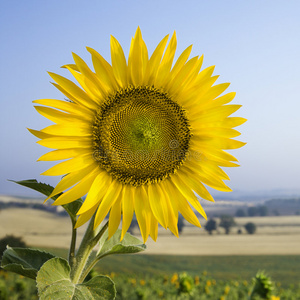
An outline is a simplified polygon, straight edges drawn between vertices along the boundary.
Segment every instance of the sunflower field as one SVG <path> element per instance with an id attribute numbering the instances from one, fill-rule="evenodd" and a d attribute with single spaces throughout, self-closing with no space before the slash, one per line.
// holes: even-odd
<path id="1" fill-rule="evenodd" d="M 117 295 L 116 299 L 146 300 L 147 299 L 164 299 L 168 300 L 175 299 L 181 300 L 190 299 L 204 300 L 208 299 L 217 300 L 269 299 L 274 300 L 295 300 L 300 299 L 300 285 L 291 285 L 287 288 L 282 288 L 280 282 L 274 283 L 263 273 L 258 273 L 254 278 L 247 280 L 217 280 L 212 277 L 204 270 L 200 275 L 192 276 L 184 272 L 165 275 L 156 275 L 146 276 L 143 278 L 131 275 L 119 274 L 114 273 L 108 274 L 116 283 Z M 0 273 L 0 300 L 31 300 L 38 299 L 37 292 L 34 281 L 18 275 L 1 270 Z M 99 273 L 92 271 L 87 280 Z"/>

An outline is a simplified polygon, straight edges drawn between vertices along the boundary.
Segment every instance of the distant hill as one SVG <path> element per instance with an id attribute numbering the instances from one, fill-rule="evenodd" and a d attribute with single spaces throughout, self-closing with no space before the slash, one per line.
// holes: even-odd
<path id="1" fill-rule="evenodd" d="M 266 201 L 272 199 L 283 199 L 300 198 L 300 189 L 276 189 L 272 190 L 249 191 L 236 190 L 232 190 L 234 191 L 228 193 L 220 192 L 213 190 L 211 190 L 211 192 L 215 198 L 216 199 L 232 200 L 237 201 L 253 202 Z"/>
<path id="2" fill-rule="evenodd" d="M 294 198 L 286 199 L 282 198 L 278 199 L 272 199 L 265 202 L 265 204 L 269 209 L 271 211 L 276 212 L 276 211 L 281 215 L 300 215 L 300 197 L 298 198 Z"/>
<path id="3" fill-rule="evenodd" d="M 14 207 L 23 208 L 29 208 L 41 210 L 60 214 L 61 215 L 66 215 L 66 213 L 64 209 L 60 206 L 52 206 L 53 201 L 48 201 L 48 202 L 44 204 L 43 201 L 44 203 L 45 198 L 40 198 L 20 197 L 10 196 L 4 195 L 0 195 L 0 209 L 5 209 Z"/>

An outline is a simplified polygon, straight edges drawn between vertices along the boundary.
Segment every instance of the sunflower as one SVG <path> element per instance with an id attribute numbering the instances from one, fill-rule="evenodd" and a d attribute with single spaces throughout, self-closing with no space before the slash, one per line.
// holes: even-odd
<path id="1" fill-rule="evenodd" d="M 65 175 L 56 186 L 49 198 L 63 192 L 53 204 L 58 205 L 66 204 L 86 195 L 85 201 L 78 212 L 76 227 L 83 225 L 95 214 L 94 224 L 96 228 L 109 213 L 109 237 L 114 234 L 122 220 L 122 238 L 127 231 L 135 213 L 144 243 L 150 235 L 153 240 L 157 239 L 158 222 L 165 228 L 169 228 L 178 237 L 178 212 L 193 225 L 200 227 L 199 221 L 195 214 L 193 208 L 206 219 L 206 215 L 197 196 L 210 201 L 214 201 L 204 184 L 221 191 L 230 191 L 223 181 L 229 179 L 221 167 L 237 167 L 236 158 L 223 150 L 239 148 L 245 144 L 232 138 L 241 134 L 232 128 L 245 122 L 244 118 L 229 116 L 240 108 L 240 105 L 227 105 L 236 95 L 232 92 L 220 96 L 228 87 L 229 83 L 213 85 L 219 76 L 213 76 L 214 66 L 200 71 L 204 56 L 189 58 L 192 46 L 185 49 L 173 65 L 177 42 L 175 31 L 168 44 L 168 36 L 164 37 L 149 58 L 146 45 L 138 28 L 132 40 L 127 62 L 121 46 L 115 38 L 111 36 L 111 65 L 93 48 L 87 48 L 93 63 L 94 71 L 77 55 L 73 53 L 74 63 L 63 66 L 73 75 L 81 87 L 64 77 L 53 73 L 48 73 L 56 83 L 52 83 L 68 100 L 45 99 L 35 100 L 36 110 L 55 124 L 38 131 L 29 130 L 40 139 L 38 144 L 53 149 L 38 159 L 44 161 L 64 160 L 46 171 L 41 175 L 56 176 Z"/>

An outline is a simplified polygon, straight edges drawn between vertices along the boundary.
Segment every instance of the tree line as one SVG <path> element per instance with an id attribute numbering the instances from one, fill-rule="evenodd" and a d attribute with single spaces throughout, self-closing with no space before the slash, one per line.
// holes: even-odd
<path id="1" fill-rule="evenodd" d="M 211 235 L 215 229 L 216 231 L 218 226 L 224 228 L 226 234 L 229 234 L 232 228 L 233 227 L 237 224 L 236 223 L 233 217 L 228 215 L 223 215 L 220 217 L 220 221 L 218 225 L 217 222 L 214 218 L 209 219 L 205 225 L 205 230 Z M 244 227 L 248 234 L 254 234 L 256 230 L 256 225 L 252 222 L 248 222 L 248 223 L 244 225 Z M 238 233 L 242 233 L 240 229 L 239 229 Z"/>

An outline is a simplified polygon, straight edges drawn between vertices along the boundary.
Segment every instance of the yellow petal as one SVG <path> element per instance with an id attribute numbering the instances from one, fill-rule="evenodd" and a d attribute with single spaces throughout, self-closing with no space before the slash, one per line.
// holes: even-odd
<path id="1" fill-rule="evenodd" d="M 214 86 L 210 88 L 206 94 L 201 98 L 201 102 L 204 103 L 205 103 L 214 99 L 224 92 L 228 87 L 229 87 L 230 83 L 223 83 Z"/>
<path id="2" fill-rule="evenodd" d="M 122 224 L 122 228 L 121 241 L 131 224 L 134 212 L 134 202 L 133 191 L 134 189 L 130 186 L 125 185 L 123 188 L 122 195 L 122 209 L 123 215 Z"/>
<path id="3" fill-rule="evenodd" d="M 180 171 L 177 175 L 181 178 L 182 182 L 184 177 L 185 179 L 185 175 L 188 179 L 189 177 L 189 185 L 190 187 L 197 195 L 206 200 L 214 202 L 214 200 L 213 198 L 204 186 L 200 181 L 200 175 L 198 179 L 197 176 L 195 176 L 194 172 L 188 172 L 184 167 L 181 173 Z M 201 206 L 198 200 L 197 203 L 199 203 L 200 207 Z M 225 185 L 224 185 L 225 187 L 227 186 Z"/>
<path id="4" fill-rule="evenodd" d="M 192 189 L 196 189 L 197 190 L 196 193 L 198 193 L 198 187 L 195 186 L 195 182 L 190 180 L 189 181 L 189 186 L 190 184 L 194 185 L 192 187 L 188 186 L 183 180 L 182 182 L 181 178 L 177 175 L 176 174 L 171 177 L 172 182 L 174 183 L 177 188 L 181 193 L 197 211 L 206 219 L 206 214 L 202 207 L 197 198 L 193 192 Z"/>
<path id="5" fill-rule="evenodd" d="M 185 49 L 181 54 L 177 60 L 174 66 L 171 71 L 171 74 L 170 74 L 172 77 L 173 78 L 179 73 L 184 65 L 188 59 L 192 49 L 192 45 L 191 45 Z"/>
<path id="6" fill-rule="evenodd" d="M 115 203 L 112 207 L 109 214 L 109 220 L 108 233 L 108 237 L 111 238 L 115 233 L 119 226 L 121 219 L 121 203 L 122 197 L 119 196 L 118 200 Z"/>
<path id="7" fill-rule="evenodd" d="M 201 140 L 201 137 L 218 137 L 231 138 L 239 136 L 241 134 L 238 131 L 230 128 L 218 127 L 203 127 L 199 128 L 193 128 L 193 135 L 198 135 Z"/>
<path id="8" fill-rule="evenodd" d="M 132 40 L 131 47 L 129 55 L 128 62 L 129 79 L 131 79 L 133 84 L 136 85 L 141 85 L 143 81 L 143 79 L 147 66 L 148 58 L 148 54 L 146 46 L 142 38 L 141 32 L 139 26 L 138 28 L 135 35 L 135 36 Z"/>
<path id="9" fill-rule="evenodd" d="M 178 95 L 179 99 L 181 99 L 181 102 L 185 105 L 187 110 L 190 110 L 189 114 L 198 116 L 199 112 L 203 110 L 201 105 L 203 104 L 202 98 L 208 91 L 212 86 L 218 78 L 220 76 L 214 76 L 212 77 L 204 78 L 204 79 L 198 82 L 198 80 L 195 80 L 194 84 L 190 85 L 189 88 L 186 88 L 181 91 Z"/>
<path id="10" fill-rule="evenodd" d="M 176 34 L 175 30 L 174 33 L 172 37 L 168 46 L 167 47 L 161 62 L 154 82 L 157 87 L 163 87 L 165 82 L 167 81 L 169 73 L 171 69 L 173 62 L 177 45 Z"/>
<path id="11" fill-rule="evenodd" d="M 62 110 L 66 112 L 80 116 L 80 118 L 90 121 L 91 119 L 94 115 L 91 110 L 88 109 L 75 103 L 53 99 L 37 99 L 39 100 L 34 100 L 33 103 L 34 103 L 46 106 L 50 106 L 57 109 Z"/>
<path id="12" fill-rule="evenodd" d="M 57 84 L 53 82 L 50 83 L 54 86 L 62 93 L 67 97 L 67 100 L 69 100 L 76 104 L 77 105 L 85 109 L 92 111 L 94 111 L 94 109 L 90 109 L 87 107 L 82 105 L 78 99 L 75 99 L 77 98 L 71 95 L 73 94 L 71 94 L 65 89 L 58 84 Z"/>
<path id="13" fill-rule="evenodd" d="M 179 236 L 178 233 L 178 225 L 177 227 L 178 219 L 178 213 L 177 202 L 173 201 L 172 200 L 169 195 L 164 189 L 164 186 L 161 182 L 162 191 L 163 191 L 166 204 L 168 212 L 168 227 L 173 234 L 177 237 Z"/>
<path id="14" fill-rule="evenodd" d="M 83 214 L 79 216 L 74 227 L 75 229 L 78 228 L 84 224 L 91 219 L 95 212 L 98 206 L 99 205 L 96 205 L 89 210 Z"/>
<path id="15" fill-rule="evenodd" d="M 60 149 L 79 148 L 91 148 L 91 140 L 90 138 L 82 137 L 80 139 L 77 137 L 52 137 L 50 138 L 46 138 L 37 142 L 39 144 L 45 147 L 51 148 L 54 149 Z"/>
<path id="16" fill-rule="evenodd" d="M 213 71 L 214 73 L 215 66 L 211 66 L 209 67 L 208 67 L 204 69 L 198 74 L 197 79 L 196 85 L 199 84 L 199 83 L 207 80 L 211 78 L 209 77 L 212 77 Z"/>
<path id="17" fill-rule="evenodd" d="M 150 224 L 150 237 L 155 241 L 157 240 L 158 230 L 158 222 L 154 215 L 152 214 L 154 213 L 151 213 Z"/>
<path id="18" fill-rule="evenodd" d="M 164 195 L 160 188 L 157 184 L 150 184 L 148 187 L 148 193 L 150 206 L 152 211 L 154 215 L 161 225 L 165 228 L 167 228 L 168 222 L 168 213 L 167 206 L 166 204 Z"/>
<path id="19" fill-rule="evenodd" d="M 42 132 L 58 136 L 91 136 L 92 132 L 92 130 L 91 125 L 84 123 L 80 123 L 72 124 L 68 123 L 66 124 L 52 125 L 47 127 L 42 130 Z"/>
<path id="20" fill-rule="evenodd" d="M 237 159 L 232 155 L 220 149 L 219 149 L 212 145 L 208 145 L 207 143 L 204 143 L 191 139 L 190 144 L 190 150 L 192 153 L 193 157 L 197 158 L 195 159 L 205 160 L 209 157 L 215 157 L 221 161 L 225 160 L 232 161 L 237 161 Z"/>
<path id="21" fill-rule="evenodd" d="M 158 69 L 166 46 L 169 35 L 166 35 L 158 45 L 151 56 L 151 57 L 148 64 L 147 65 L 146 71 L 143 84 L 146 85 L 150 85 L 154 84 L 154 80 L 155 80 Z"/>
<path id="22" fill-rule="evenodd" d="M 198 63 L 197 65 L 198 59 L 198 57 L 194 57 L 185 64 L 178 75 L 173 79 L 171 80 L 167 86 L 169 87 L 170 85 L 169 93 L 172 94 L 176 94 L 178 90 L 182 89 L 188 80 L 189 80 L 190 76 L 195 70 L 196 68 L 196 73 L 197 73 L 197 69 Z"/>
<path id="23" fill-rule="evenodd" d="M 95 228 L 100 225 L 108 213 L 110 209 L 114 204 L 116 200 L 117 200 L 122 189 L 122 185 L 118 181 L 114 180 L 110 185 L 107 190 L 105 195 L 102 200 L 98 208 L 95 219 L 94 228 Z"/>
<path id="24" fill-rule="evenodd" d="M 97 110 L 97 108 L 100 103 L 100 99 L 102 99 L 102 95 L 104 94 L 101 83 L 96 84 L 87 77 L 80 73 L 79 73 L 68 67 L 67 68 L 81 86 L 85 91 L 90 100 L 90 101 L 95 103 L 92 108 Z"/>
<path id="25" fill-rule="evenodd" d="M 68 121 L 69 122 L 79 122 L 82 120 L 81 116 L 71 114 L 62 112 L 48 107 L 40 106 L 34 106 L 37 111 L 42 115 L 55 123 L 60 123 Z"/>
<path id="26" fill-rule="evenodd" d="M 41 156 L 38 160 L 39 161 L 51 161 L 68 159 L 73 157 L 87 153 L 87 149 L 83 148 L 76 148 L 72 149 L 63 149 L 51 151 Z"/>
<path id="27" fill-rule="evenodd" d="M 117 81 L 121 87 L 125 87 L 127 84 L 127 65 L 125 56 L 122 48 L 118 41 L 112 35 L 111 37 L 111 56 L 113 72 Z"/>
<path id="28" fill-rule="evenodd" d="M 54 73 L 48 72 L 48 73 L 57 83 L 60 86 L 70 94 L 75 101 L 75 102 L 85 106 L 88 108 L 95 110 L 97 109 L 96 103 L 92 101 L 85 92 L 81 89 L 74 83 L 66 78 Z"/>
<path id="29" fill-rule="evenodd" d="M 54 205 L 63 205 L 74 201 L 80 198 L 86 194 L 89 190 L 98 172 L 94 171 L 83 178 L 82 179 L 81 181 L 69 190 L 61 195 L 57 199 L 53 204 Z"/>
<path id="30" fill-rule="evenodd" d="M 119 86 L 114 75 L 113 70 L 111 66 L 98 52 L 91 48 L 87 47 L 87 49 L 91 54 L 94 68 L 97 75 L 101 81 L 105 85 L 108 90 L 109 91 L 118 89 Z"/>
<path id="31" fill-rule="evenodd" d="M 75 71 L 80 72 L 80 71 L 76 64 L 66 64 L 60 67 L 63 68 L 67 68 L 67 67 L 71 68 Z"/>
<path id="32" fill-rule="evenodd" d="M 247 119 L 239 117 L 228 117 L 230 118 L 226 118 L 222 123 L 222 126 L 229 128 L 230 128 L 242 125 L 244 123 L 248 120 Z"/>
<path id="33" fill-rule="evenodd" d="M 191 165 L 187 164 L 185 164 L 185 166 L 181 168 L 182 171 L 187 174 L 188 178 L 192 177 L 194 181 L 200 181 L 205 184 L 213 188 L 221 191 L 228 192 L 232 191 L 219 177 L 211 175 L 207 172 L 200 168 L 196 171 Z M 211 199 L 206 199 L 212 201 L 213 200 L 207 190 L 202 185 L 201 187 L 205 194 L 201 195 L 197 194 L 205 199 L 207 198 L 203 197 L 209 195 L 209 198 Z"/>
<path id="34" fill-rule="evenodd" d="M 68 160 L 60 163 L 52 167 L 46 171 L 41 174 L 42 175 L 53 176 L 57 176 L 62 175 L 80 170 L 87 167 L 88 166 L 92 165 L 96 165 L 94 160 L 91 154 L 87 153 Z"/>
<path id="35" fill-rule="evenodd" d="M 135 198 L 135 211 L 137 219 L 144 243 L 146 242 L 150 232 L 150 220 L 151 214 L 149 217 L 149 211 L 151 210 L 149 204 L 147 195 L 145 190 L 143 186 L 140 186 L 135 188 L 134 194 Z"/>
<path id="36" fill-rule="evenodd" d="M 199 127 L 204 126 L 204 123 L 207 122 L 218 121 L 218 122 L 224 119 L 238 110 L 241 106 L 242 105 L 227 105 L 219 107 L 218 107 L 203 111 L 200 115 L 198 113 L 197 118 L 193 123 L 195 127 Z"/>
<path id="37" fill-rule="evenodd" d="M 190 223 L 198 227 L 201 227 L 200 223 L 197 217 L 192 210 L 189 205 L 185 198 L 180 192 L 175 192 L 179 190 L 175 186 L 170 179 L 168 179 L 163 181 L 166 188 L 166 192 L 169 194 L 171 202 L 176 202 L 178 207 L 178 209 L 184 218 Z"/>
<path id="38" fill-rule="evenodd" d="M 36 130 L 27 128 L 29 132 L 35 136 L 40 139 L 46 139 L 52 137 L 52 135 L 45 133 L 41 131 Z"/>
<path id="39" fill-rule="evenodd" d="M 49 196 L 45 201 L 54 196 L 68 189 L 77 183 L 89 174 L 95 171 L 97 167 L 93 166 L 89 166 L 85 168 L 75 172 L 73 172 L 64 176 L 56 186 L 52 192 Z"/>
<path id="40" fill-rule="evenodd" d="M 207 101 L 207 102 L 202 104 L 202 108 L 207 108 L 205 109 L 217 107 L 227 104 L 233 100 L 236 94 L 235 92 L 231 92 L 219 97 L 212 101 Z"/>
<path id="41" fill-rule="evenodd" d="M 87 78 L 96 86 L 98 86 L 102 91 L 102 84 L 101 82 L 97 77 L 95 73 L 91 71 L 91 70 L 88 66 L 82 59 L 81 57 L 74 53 L 72 53 L 73 58 L 76 65 L 81 73 Z"/>
<path id="42" fill-rule="evenodd" d="M 203 160 L 199 161 L 196 159 L 191 158 L 190 160 L 186 162 L 185 167 L 189 168 L 191 170 L 196 174 L 202 173 L 202 176 L 209 176 L 209 178 L 215 178 L 219 181 L 224 180 L 229 180 L 229 178 L 227 174 L 219 167 L 214 162 L 206 160 Z"/>
<path id="43" fill-rule="evenodd" d="M 107 188 L 111 183 L 111 176 L 104 170 L 99 170 L 97 176 L 94 181 L 91 187 L 83 204 L 77 214 L 81 214 L 84 213 L 90 209 L 95 205 L 100 202 L 107 192 Z"/>
<path id="44" fill-rule="evenodd" d="M 218 137 L 210 141 L 210 143 L 214 145 L 214 146 L 224 150 L 231 149 L 236 149 L 241 147 L 245 145 L 247 143 L 231 139 Z"/>

